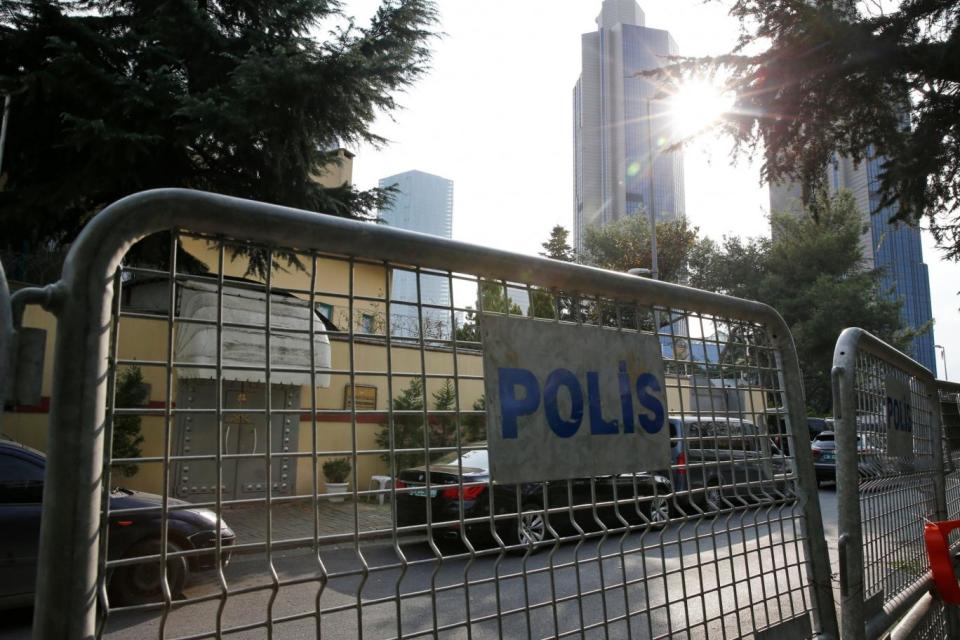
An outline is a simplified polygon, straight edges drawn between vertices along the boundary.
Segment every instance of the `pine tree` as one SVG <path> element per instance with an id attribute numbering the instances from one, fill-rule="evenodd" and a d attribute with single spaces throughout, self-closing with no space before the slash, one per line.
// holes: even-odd
<path id="1" fill-rule="evenodd" d="M 729 13 L 741 22 L 741 37 L 733 52 L 715 57 L 682 59 L 655 72 L 668 94 L 690 76 L 722 78 L 724 85 L 736 94 L 735 104 L 721 126 L 731 136 L 739 153 L 762 156 L 761 179 L 771 182 L 802 182 L 809 206 L 816 206 L 816 195 L 824 185 L 827 164 L 836 153 L 860 160 L 871 156 L 884 158 L 881 171 L 882 207 L 897 201 L 899 218 L 913 223 L 928 215 L 931 229 L 952 258 L 960 259 L 960 11 L 958 0 L 907 0 L 891 3 L 838 0 L 735 0 Z"/>
<path id="2" fill-rule="evenodd" d="M 548 240 L 541 244 L 544 250 L 540 255 L 545 257 L 568 262 L 574 262 L 576 258 L 575 250 L 569 245 L 569 231 L 561 225 L 555 225 L 552 229 Z"/>
<path id="3" fill-rule="evenodd" d="M 431 0 L 384 0 L 368 27 L 357 27 L 335 0 L 242 0 L 163 2 L 155 0 L 32 0 L 0 0 L 0 88 L 22 91 L 14 96 L 0 188 L 0 208 L 4 230 L 0 246 L 22 252 L 68 244 L 96 211 L 132 192 L 158 187 L 189 187 L 343 216 L 371 218 L 390 195 L 382 190 L 358 191 L 348 184 L 326 189 L 311 177 L 331 166 L 336 146 L 387 142 L 369 128 L 378 114 L 396 109 L 395 95 L 425 73 L 436 12 Z"/>
<path id="4" fill-rule="evenodd" d="M 858 326 L 903 349 L 923 327 L 903 328 L 899 313 L 900 302 L 889 300 L 880 289 L 880 271 L 865 269 L 861 241 L 864 224 L 852 195 L 845 191 L 832 198 L 819 193 L 816 205 L 818 216 L 807 210 L 801 215 L 773 214 L 773 240 L 728 238 L 722 243 L 701 245 L 701 253 L 691 264 L 691 285 L 764 302 L 776 309 L 788 324 L 796 345 L 809 409 L 820 416 L 831 409 L 831 365 L 836 338 L 845 327 Z M 734 364 L 745 355 L 737 346 L 749 344 L 754 338 L 750 334 L 728 338 L 727 364 Z M 745 329 L 741 326 L 728 328 L 733 331 Z"/>
<path id="5" fill-rule="evenodd" d="M 144 440 L 141 431 L 141 417 L 134 415 L 114 416 L 113 423 L 112 458 L 139 458 L 142 452 L 140 446 Z M 141 369 L 135 366 L 122 371 L 117 375 L 115 395 L 115 407 L 120 408 L 133 408 L 142 407 L 148 401 L 149 389 L 145 383 Z M 133 463 L 114 465 L 113 469 L 126 477 L 131 477 L 138 472 L 138 465 Z"/>

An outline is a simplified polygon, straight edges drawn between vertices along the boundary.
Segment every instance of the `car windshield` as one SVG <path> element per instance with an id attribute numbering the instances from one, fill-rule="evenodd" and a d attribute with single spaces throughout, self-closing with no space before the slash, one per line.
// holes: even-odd
<path id="1" fill-rule="evenodd" d="M 834 433 L 821 433 L 816 436 L 816 440 L 821 441 L 834 441 Z"/>
<path id="2" fill-rule="evenodd" d="M 438 459 L 435 464 L 442 465 L 457 465 L 459 460 L 464 468 L 474 468 L 488 471 L 489 467 L 488 460 L 488 453 L 486 449 L 478 449 L 465 452 L 462 456 L 458 456 L 457 452 L 451 452 Z"/>

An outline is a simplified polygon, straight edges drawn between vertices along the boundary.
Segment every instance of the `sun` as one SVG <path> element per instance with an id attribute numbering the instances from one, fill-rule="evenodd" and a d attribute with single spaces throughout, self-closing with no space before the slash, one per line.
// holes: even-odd
<path id="1" fill-rule="evenodd" d="M 692 79 L 684 83 L 668 99 L 670 115 L 677 132 L 681 137 L 685 138 L 701 131 L 717 121 L 733 107 L 734 97 L 732 92 L 724 90 L 716 84 L 708 81 Z"/>

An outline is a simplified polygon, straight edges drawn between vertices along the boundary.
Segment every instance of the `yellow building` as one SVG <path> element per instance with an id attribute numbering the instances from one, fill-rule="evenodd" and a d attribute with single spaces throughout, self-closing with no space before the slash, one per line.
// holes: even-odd
<path id="1" fill-rule="evenodd" d="M 385 452 L 391 408 L 397 409 L 394 448 L 422 449 L 425 432 L 431 448 L 455 445 L 458 407 L 461 442 L 484 437 L 482 404 L 483 372 L 479 345 L 457 341 L 456 354 L 450 337 L 386 336 L 390 327 L 386 295 L 391 272 L 386 266 L 331 256 L 296 256 L 301 266 L 275 267 L 270 274 L 270 297 L 264 279 L 248 273 L 249 259 L 223 248 L 223 279 L 219 278 L 220 243 L 202 238 L 183 238 L 182 248 L 208 267 L 207 274 L 178 274 L 172 324 L 170 320 L 170 278 L 161 273 L 130 269 L 123 282 L 117 336 L 117 360 L 120 373 L 137 368 L 143 375 L 147 400 L 143 407 L 120 407 L 115 422 L 137 412 L 143 439 L 136 475 L 112 478 L 112 483 L 158 493 L 164 485 L 163 451 L 174 457 L 167 470 L 170 495 L 193 501 L 213 500 L 219 473 L 224 499 L 262 498 L 270 483 L 274 496 L 308 495 L 326 490 L 322 462 L 343 457 L 355 460 L 357 489 L 365 490 L 374 475 L 392 475 Z M 4 430 L 11 438 L 42 450 L 45 446 L 55 325 L 52 316 L 36 307 L 28 307 L 24 325 L 48 330 L 42 402 L 34 407 L 18 407 L 4 418 Z M 667 411 L 689 413 L 708 403 L 715 411 L 727 405 L 726 391 L 716 390 L 705 401 L 703 388 L 693 393 L 694 380 L 680 369 L 667 377 Z M 761 425 L 766 408 L 762 392 L 739 392 L 739 405 Z M 403 400 L 425 379 L 428 411 L 398 412 Z M 438 412 L 435 397 L 446 389 L 459 397 L 459 403 Z M 422 464 L 425 455 L 407 452 L 397 456 L 397 466 Z M 219 415 L 216 379 L 222 378 Z M 268 343 L 265 327 L 269 316 L 271 329 Z M 222 453 L 220 469 L 213 458 Z M 266 421 L 269 400 L 271 423 Z"/>

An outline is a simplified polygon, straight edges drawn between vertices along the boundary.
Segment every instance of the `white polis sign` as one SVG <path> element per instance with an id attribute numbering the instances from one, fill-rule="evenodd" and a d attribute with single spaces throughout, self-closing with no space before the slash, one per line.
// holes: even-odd
<path id="1" fill-rule="evenodd" d="M 491 476 L 499 483 L 520 483 L 668 469 L 671 461 L 664 371 L 658 340 L 652 335 L 619 332 L 595 327 L 554 324 L 525 319 L 486 315 L 481 317 Z"/>
<path id="2" fill-rule="evenodd" d="M 887 442 L 886 456 L 902 458 L 913 458 L 913 422 L 911 398 L 909 381 L 898 376 L 887 374 L 885 381 L 885 411 Z"/>

